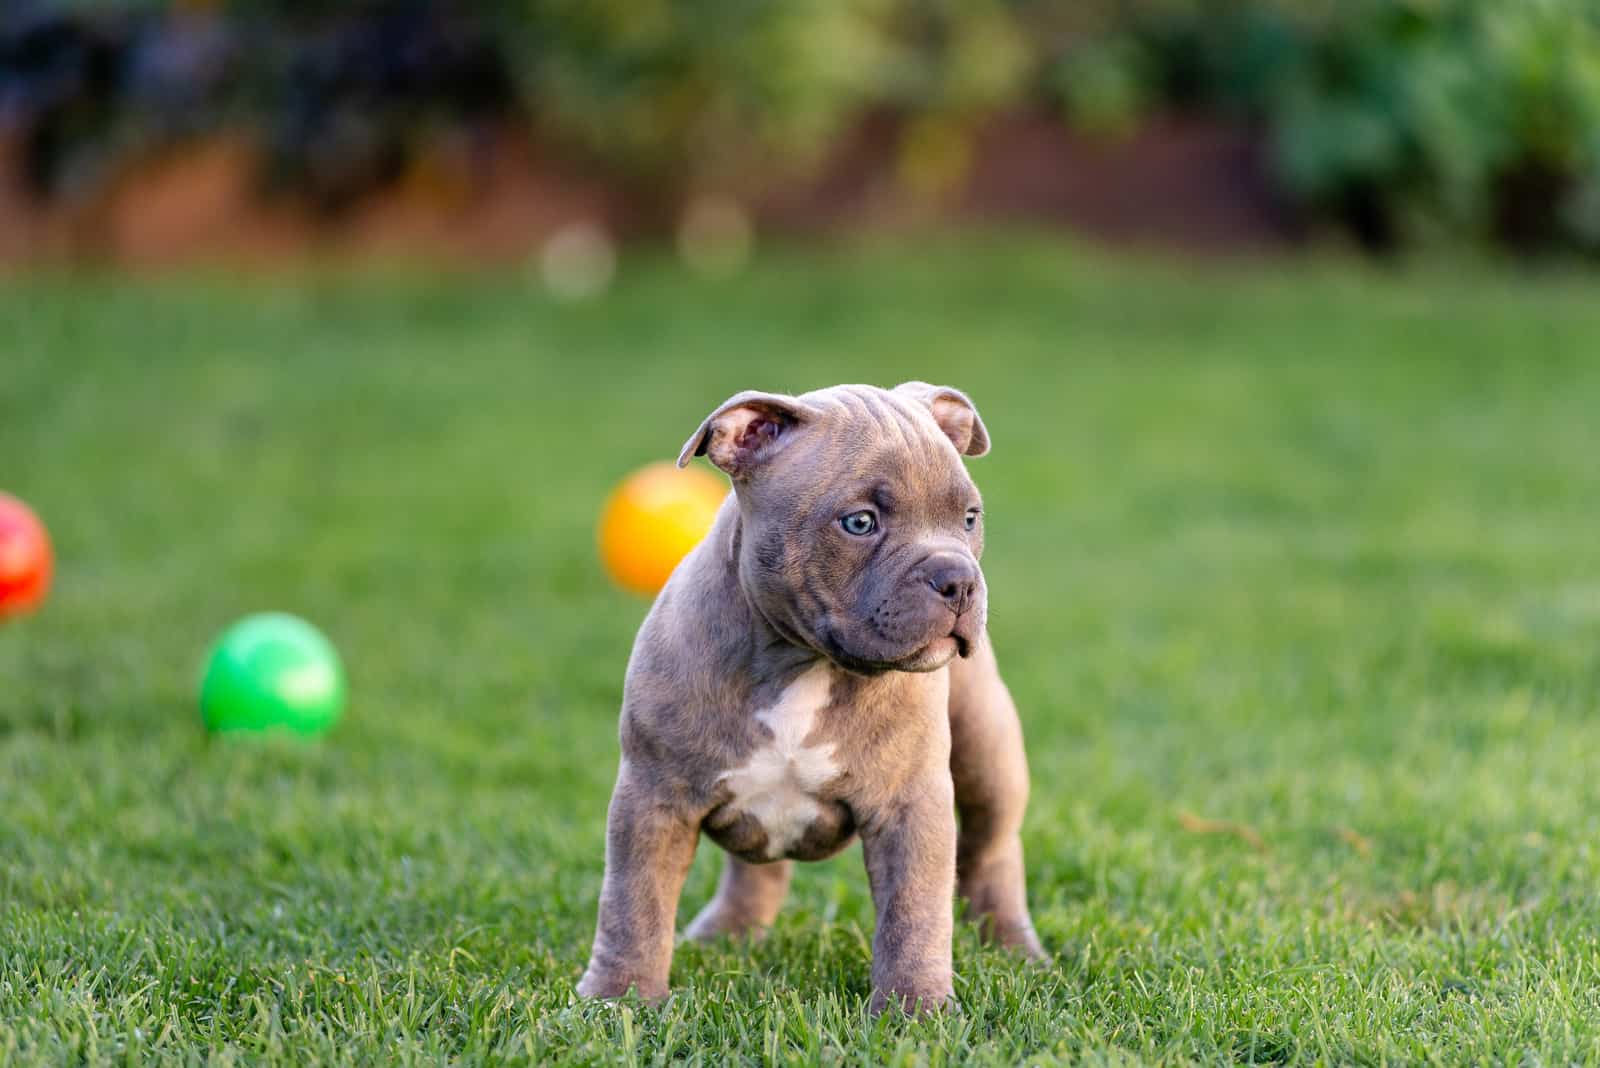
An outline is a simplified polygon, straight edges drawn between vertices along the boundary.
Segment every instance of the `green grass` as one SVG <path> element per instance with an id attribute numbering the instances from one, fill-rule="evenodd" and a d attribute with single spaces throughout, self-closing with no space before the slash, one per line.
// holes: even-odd
<path id="1" fill-rule="evenodd" d="M 973 241 L 776 256 L 734 283 L 699 283 L 647 255 L 597 304 L 555 306 L 514 276 L 325 276 L 295 281 L 15 279 L 0 291 L 0 485 L 37 506 L 58 542 L 60 581 L 44 613 L 0 630 L 0 1063 L 189 1061 L 880 1062 L 1147 1061 L 1550 1063 L 1600 1059 L 1600 303 L 1587 280 L 1263 265 L 1165 267 L 1037 242 Z M 959 1015 L 916 1022 L 866 1016 L 871 912 L 857 850 L 801 870 L 790 906 L 765 944 L 680 948 L 667 1009 L 575 1000 L 592 930 L 623 664 L 644 605 L 610 588 L 594 563 L 591 526 L 608 485 L 638 463 L 671 456 L 706 411 L 731 391 L 916 377 L 966 387 L 985 413 L 996 447 L 972 466 L 987 497 L 993 634 L 1025 720 L 1036 787 L 1025 833 L 1035 917 L 1057 963 L 1028 971 L 958 935 Z M 322 744 L 223 744 L 204 737 L 192 703 L 199 657 L 227 621 L 269 607 L 304 613 L 333 636 L 348 661 L 354 706 Z M 697 860 L 679 918 L 708 898 L 719 858 L 708 844 Z M 1259 833 L 1198 832 L 1192 815 Z"/>

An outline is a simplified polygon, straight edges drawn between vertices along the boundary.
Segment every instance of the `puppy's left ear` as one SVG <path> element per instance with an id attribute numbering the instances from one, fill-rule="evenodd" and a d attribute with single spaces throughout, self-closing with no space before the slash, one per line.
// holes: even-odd
<path id="1" fill-rule="evenodd" d="M 990 442 L 986 428 L 970 398 L 963 392 L 952 387 L 934 386 L 917 380 L 896 386 L 894 392 L 916 399 L 929 407 L 937 424 L 962 455 L 976 457 L 989 452 Z"/>

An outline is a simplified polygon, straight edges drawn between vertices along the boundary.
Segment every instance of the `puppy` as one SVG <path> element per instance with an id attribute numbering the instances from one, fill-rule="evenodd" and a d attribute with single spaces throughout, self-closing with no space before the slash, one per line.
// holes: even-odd
<path id="1" fill-rule="evenodd" d="M 762 933 L 773 921 L 786 894 L 794 861 L 826 859 L 860 836 L 875 909 L 871 1007 L 927 1011 L 952 1001 L 953 892 L 957 890 L 988 937 L 1033 959 L 1044 956 L 1027 910 L 1020 836 L 1029 781 L 1019 721 L 986 635 L 986 587 L 979 565 L 984 533 L 982 501 L 961 457 L 987 453 L 989 436 L 970 399 L 958 390 L 911 381 L 891 390 L 850 384 L 795 396 L 743 391 L 714 410 L 687 441 L 677 463 L 703 455 L 730 477 L 733 489 L 707 537 L 676 569 L 641 626 L 628 667 L 620 721 L 621 762 L 608 816 L 605 870 L 591 960 L 578 988 L 580 995 L 615 998 L 634 988 L 648 1001 L 666 998 L 678 899 L 702 832 L 728 852 L 717 893 L 686 930 L 695 939 Z"/>

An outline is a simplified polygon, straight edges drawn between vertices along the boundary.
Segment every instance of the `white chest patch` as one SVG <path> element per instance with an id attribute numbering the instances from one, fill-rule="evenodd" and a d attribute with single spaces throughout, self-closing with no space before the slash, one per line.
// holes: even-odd
<path id="1" fill-rule="evenodd" d="M 766 833 L 768 857 L 777 859 L 797 843 L 821 812 L 814 794 L 839 772 L 831 744 L 806 746 L 804 741 L 813 730 L 818 713 L 829 703 L 833 673 L 824 662 L 805 671 L 784 689 L 775 704 L 756 713 L 756 718 L 772 732 L 772 740 L 755 751 L 743 766 L 725 772 L 718 778 L 732 789 L 731 806 L 755 819 Z"/>

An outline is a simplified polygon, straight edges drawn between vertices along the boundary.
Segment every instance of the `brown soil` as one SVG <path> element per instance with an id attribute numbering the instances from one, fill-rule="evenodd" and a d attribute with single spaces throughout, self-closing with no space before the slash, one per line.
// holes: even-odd
<path id="1" fill-rule="evenodd" d="M 800 231 L 971 221 L 1057 226 L 1114 244 L 1157 245 L 1202 252 L 1280 246 L 1297 238 L 1294 216 L 1275 198 L 1258 139 L 1241 127 L 1196 118 L 1162 118 L 1120 138 L 1077 133 L 1048 116 L 1024 114 L 994 120 L 976 130 L 948 134 L 964 142 L 949 149 L 961 169 L 945 190 L 908 189 L 906 157 L 908 130 L 892 118 L 880 117 L 860 125 L 811 178 L 770 191 L 758 201 L 758 215 L 777 229 Z"/>
<path id="2" fill-rule="evenodd" d="M 437 142 L 399 181 L 335 216 L 319 215 L 289 196 L 265 196 L 261 153 L 246 139 L 220 138 L 140 158 L 89 203 L 38 202 L 22 191 L 15 145 L 0 137 L 0 265 L 81 260 L 144 268 L 217 261 L 267 265 L 308 259 L 439 258 L 467 263 L 517 261 L 531 255 L 556 228 L 578 219 L 598 222 L 624 237 L 652 231 L 672 214 L 650 196 L 630 196 L 619 182 L 559 160 L 525 130 L 504 130 L 476 139 Z M 1294 238 L 1293 221 L 1272 196 L 1255 137 L 1238 128 L 1197 119 L 1154 121 L 1126 138 L 1105 139 L 1074 133 L 1048 117 L 1020 115 L 926 138 L 889 115 L 863 121 L 810 173 L 780 181 L 755 180 L 742 192 L 762 231 L 795 235 L 881 230 L 974 221 L 1057 226 L 1111 242 L 1163 245 L 1205 251 L 1280 245 Z"/>
<path id="3" fill-rule="evenodd" d="M 1060 123 L 1036 117 L 1022 117 L 993 124 L 982 133 L 973 156 L 978 161 L 964 197 L 964 210 L 977 218 L 1013 221 L 1049 219 L 1108 242 L 1170 245 L 1201 251 L 1278 245 L 1293 237 L 1295 222 L 1273 192 L 1259 140 L 1244 129 L 1206 121 L 1175 119 L 1153 121 L 1125 138 L 1111 138 L 1075 133 Z"/>

